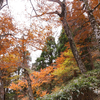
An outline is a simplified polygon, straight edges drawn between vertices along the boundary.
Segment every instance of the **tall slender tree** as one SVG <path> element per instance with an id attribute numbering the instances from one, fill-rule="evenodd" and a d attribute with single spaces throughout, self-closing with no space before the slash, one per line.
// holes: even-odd
<path id="1" fill-rule="evenodd" d="M 21 54 L 22 56 L 22 64 L 21 68 L 25 69 L 24 70 L 24 77 L 26 78 L 28 85 L 28 92 L 29 100 L 34 100 L 34 98 L 32 88 L 31 81 L 29 73 L 27 69 L 29 69 L 29 64 L 28 66 L 29 58 L 29 52 L 27 52 L 25 42 L 26 41 L 24 35 L 23 34 L 22 38 L 21 42 L 22 40 L 22 46 L 21 44 L 22 48 Z"/>
<path id="2" fill-rule="evenodd" d="M 65 51 L 67 47 L 66 44 L 68 41 L 67 35 L 65 33 L 64 29 L 62 29 L 61 33 L 58 39 L 57 47 L 57 51 L 55 52 L 57 52 L 57 56 L 60 56 L 61 52 L 64 52 Z"/>
<path id="3" fill-rule="evenodd" d="M 98 43 L 98 48 L 100 52 L 100 27 L 98 23 L 95 18 L 93 13 L 95 9 L 96 10 L 99 6 L 100 4 L 99 0 L 97 2 L 99 3 L 92 9 L 91 7 L 88 0 L 82 0 L 84 4 L 85 9 L 88 15 L 89 20 L 93 31 L 93 33 L 96 38 Z M 91 0 L 91 1 L 92 1 L 93 0 Z"/>
<path id="4" fill-rule="evenodd" d="M 59 4 L 61 8 L 61 13 L 60 13 L 57 11 L 53 12 L 58 15 L 59 15 L 60 18 L 64 29 L 66 34 L 68 38 L 68 41 L 70 45 L 70 47 L 74 56 L 79 68 L 82 74 L 83 73 L 87 71 L 85 66 L 83 62 L 82 61 L 77 49 L 73 38 L 71 29 L 70 28 L 66 18 L 67 16 L 67 11 L 66 7 L 65 0 L 62 1 L 62 2 L 59 0 L 47 0 L 50 1 L 55 2 Z"/>
<path id="5" fill-rule="evenodd" d="M 50 36 L 46 38 L 45 44 L 42 50 L 42 52 L 39 58 L 36 59 L 36 63 L 35 64 L 37 68 L 37 70 L 41 70 L 39 69 L 44 68 L 48 66 L 54 62 L 56 57 L 57 57 L 56 51 L 57 47 L 55 42 L 55 38 L 51 36 Z"/>

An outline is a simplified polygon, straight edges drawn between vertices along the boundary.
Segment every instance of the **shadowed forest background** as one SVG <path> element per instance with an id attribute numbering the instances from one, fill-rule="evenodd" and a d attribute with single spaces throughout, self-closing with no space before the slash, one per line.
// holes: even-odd
<path id="1" fill-rule="evenodd" d="M 72 0 L 74 1 L 65 0 L 59 1 L 61 0 L 27 0 L 25 7 L 25 16 L 26 20 L 20 26 L 16 19 L 17 15 L 13 15 L 10 6 L 11 0 L 0 0 L 0 100 L 96 100 L 97 96 L 99 97 L 100 83 L 100 0 Z M 40 56 L 37 57 L 34 63 L 32 63 L 32 58 L 35 58 L 35 51 L 37 51 L 40 50 L 41 52 Z M 21 8 L 22 3 L 25 0 L 20 0 L 21 4 L 19 7 Z M 60 34 L 58 33 L 61 28 Z"/>

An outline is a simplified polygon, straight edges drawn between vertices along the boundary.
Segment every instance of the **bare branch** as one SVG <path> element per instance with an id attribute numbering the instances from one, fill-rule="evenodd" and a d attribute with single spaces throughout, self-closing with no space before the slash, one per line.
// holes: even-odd
<path id="1" fill-rule="evenodd" d="M 50 1 L 55 2 L 61 5 L 62 5 L 62 2 L 59 0 L 47 0 Z"/>
<path id="2" fill-rule="evenodd" d="M 43 13 L 40 15 L 37 14 L 35 9 L 34 8 L 34 7 L 31 1 L 31 0 L 30 1 L 31 5 L 32 5 L 33 9 L 35 12 L 36 16 L 31 16 L 34 17 L 38 17 L 42 16 L 46 14 L 56 14 L 60 16 L 61 18 L 63 16 L 64 12 L 63 11 L 65 11 L 65 7 L 64 3 L 65 5 L 65 0 L 62 1 L 64 2 L 62 2 L 59 0 L 47 0 L 49 1 L 58 3 L 61 7 L 62 8 L 62 13 L 61 14 L 57 11 L 45 13 Z"/>
<path id="3" fill-rule="evenodd" d="M 92 11 L 93 11 L 100 5 L 100 1 L 94 8 Z"/>
<path id="4" fill-rule="evenodd" d="M 38 17 L 42 16 L 46 14 L 55 14 L 59 15 L 61 14 L 57 11 L 54 11 L 54 12 L 42 13 L 41 15 L 33 16 L 31 17 Z"/>
<path id="5" fill-rule="evenodd" d="M 3 34 L 5 35 L 0 35 L 0 38 L 3 37 L 10 35 L 13 35 L 11 34 Z"/>
<path id="6" fill-rule="evenodd" d="M 2 7 L 3 1 L 4 0 L 0 0 L 0 9 Z"/>
<path id="7" fill-rule="evenodd" d="M 30 1 L 31 5 L 36 15 L 36 18 L 38 16 L 34 7 L 31 0 Z"/>
<path id="8" fill-rule="evenodd" d="M 3 7 L 0 7 L 0 11 L 2 9 L 7 5 L 8 5 L 8 0 L 6 0 L 6 4 L 2 6 L 3 5 L 0 5 L 1 6 Z M 2 0 L 0 0 L 0 1 L 4 1 Z"/>

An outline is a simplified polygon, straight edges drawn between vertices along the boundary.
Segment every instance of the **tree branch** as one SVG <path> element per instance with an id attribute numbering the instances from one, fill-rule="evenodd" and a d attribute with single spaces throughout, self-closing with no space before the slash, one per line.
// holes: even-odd
<path id="1" fill-rule="evenodd" d="M 31 5 L 36 15 L 36 18 L 38 16 L 36 11 L 33 5 L 31 0 L 30 1 Z"/>
<path id="2" fill-rule="evenodd" d="M 38 17 L 42 16 L 46 14 L 55 14 L 59 15 L 61 14 L 57 11 L 55 11 L 53 12 L 43 13 L 39 15 L 35 16 L 31 16 L 34 17 Z"/>
<path id="3" fill-rule="evenodd" d="M 47 0 L 50 1 L 55 2 L 61 5 L 62 5 L 62 2 L 59 0 Z"/>
<path id="4" fill-rule="evenodd" d="M 94 8 L 93 11 L 100 5 L 100 1 Z"/>
<path id="5" fill-rule="evenodd" d="M 0 10 L 3 9 L 7 4 L 8 6 L 8 0 L 6 0 L 6 4 L 1 7 Z"/>
<path id="6" fill-rule="evenodd" d="M 62 2 L 59 0 L 47 0 L 50 1 L 55 2 L 59 4 L 61 6 L 62 10 L 61 14 L 57 11 L 45 13 L 43 13 L 40 15 L 37 14 L 35 9 L 34 8 L 32 3 L 31 0 L 30 1 L 30 2 L 32 6 L 34 11 L 35 11 L 36 15 L 37 16 L 31 16 L 34 17 L 39 17 L 45 14 L 56 14 L 60 16 L 58 17 L 63 17 L 66 10 L 65 9 L 65 0 L 62 1 L 64 2 Z"/>
<path id="7" fill-rule="evenodd" d="M 0 35 L 0 39 L 2 37 L 4 37 L 8 35 L 13 35 L 11 34 L 3 34 L 5 35 Z"/>

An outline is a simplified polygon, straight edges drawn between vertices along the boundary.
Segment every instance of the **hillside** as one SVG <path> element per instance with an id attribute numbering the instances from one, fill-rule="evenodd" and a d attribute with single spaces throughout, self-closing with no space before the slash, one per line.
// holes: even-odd
<path id="1" fill-rule="evenodd" d="M 95 70 L 87 72 L 86 74 L 82 75 L 81 75 L 78 77 L 68 82 L 68 84 L 66 84 L 63 86 L 58 89 L 60 90 L 56 90 L 58 91 L 52 93 L 48 95 L 45 95 L 44 97 L 36 99 L 37 100 L 99 100 L 100 96 L 99 94 L 100 78 L 100 69 L 95 69 Z M 98 94 L 97 92 L 98 90 Z"/>

